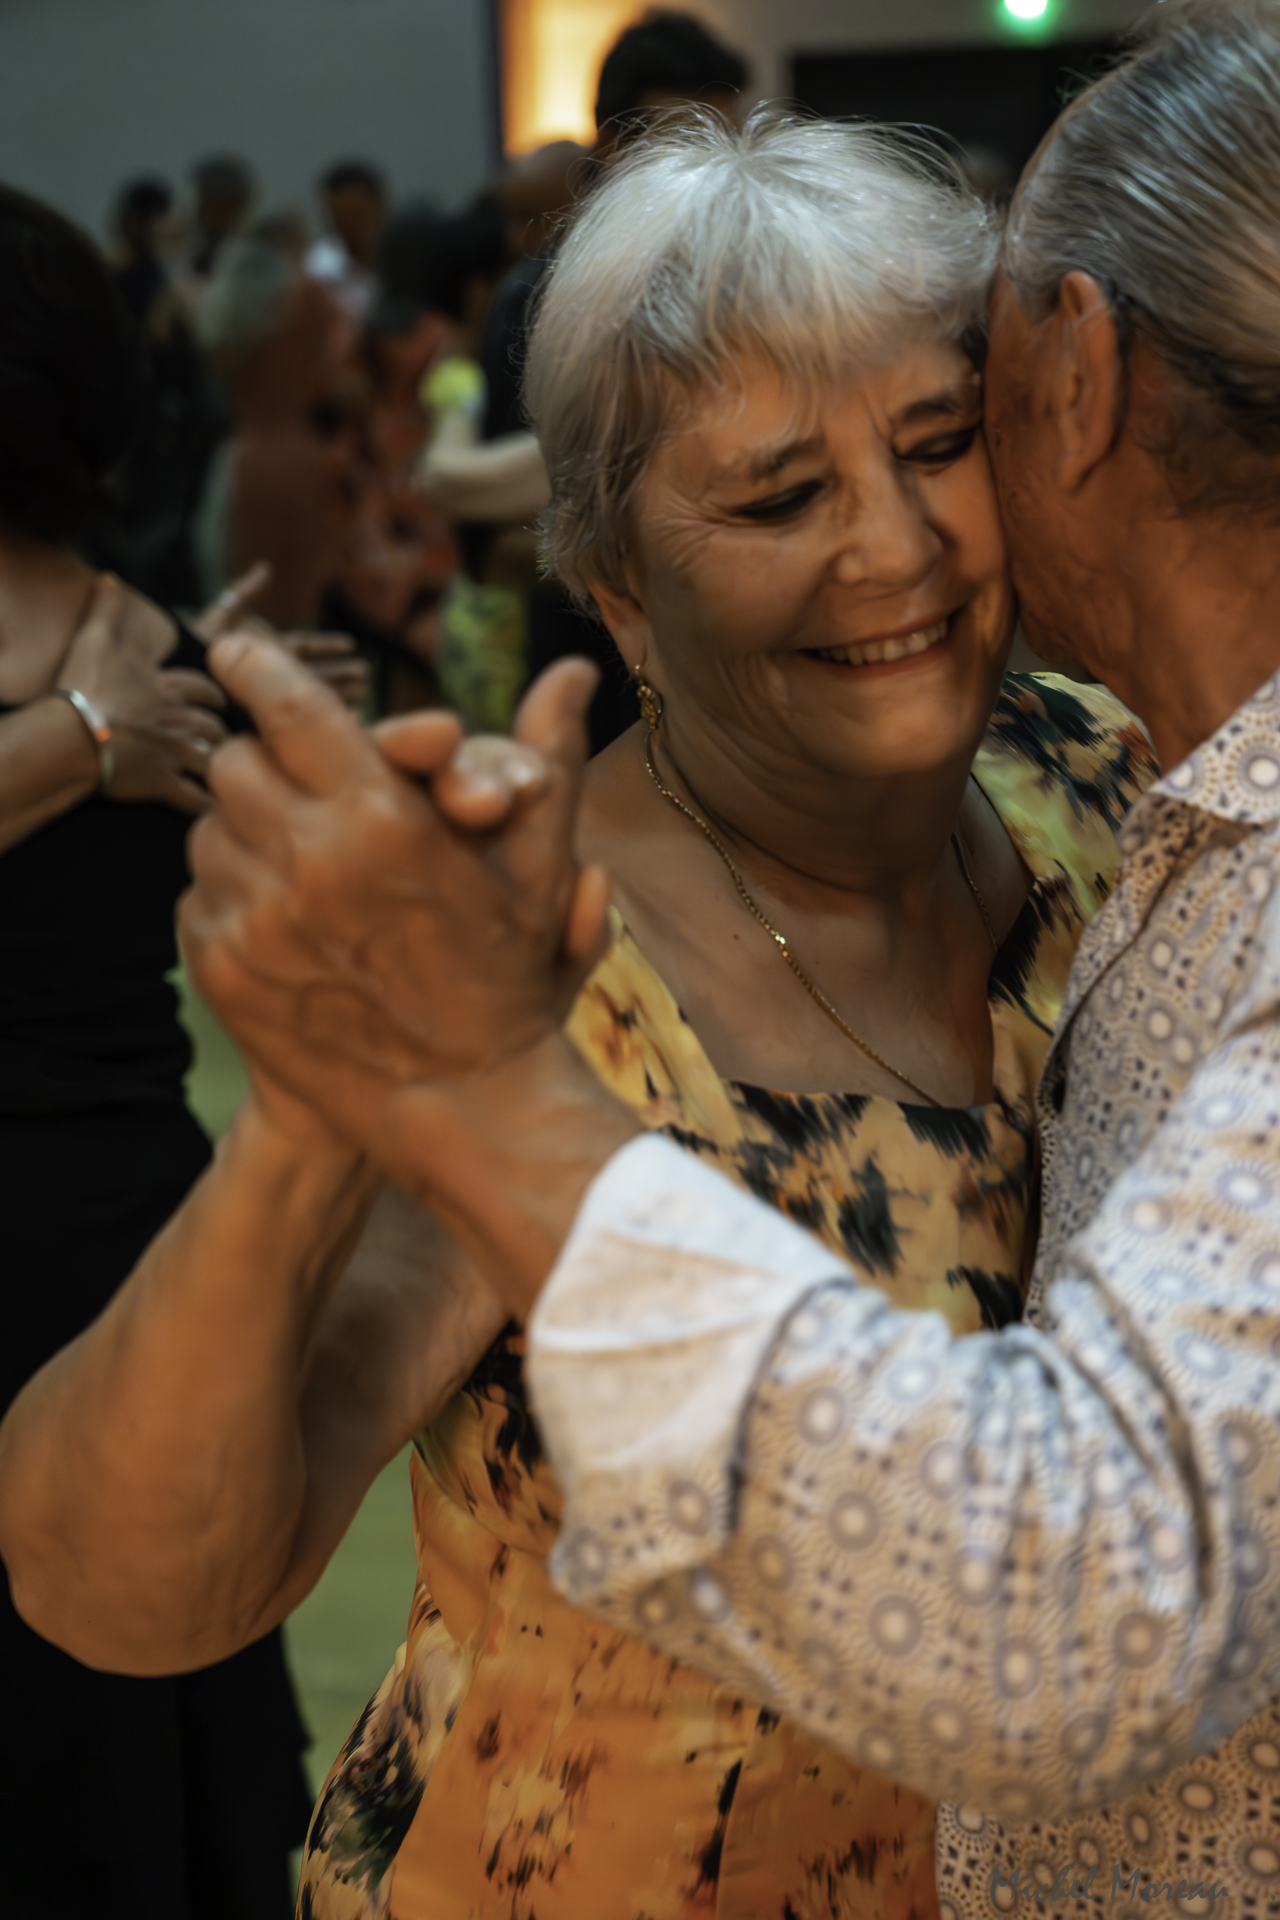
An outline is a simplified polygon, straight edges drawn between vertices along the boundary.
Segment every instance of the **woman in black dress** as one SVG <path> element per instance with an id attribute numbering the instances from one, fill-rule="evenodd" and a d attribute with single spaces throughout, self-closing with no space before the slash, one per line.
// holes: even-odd
<path id="1" fill-rule="evenodd" d="M 175 964 L 174 905 L 187 880 L 184 845 L 190 818 L 209 803 L 198 777 L 222 730 L 219 693 L 200 671 L 201 644 L 156 607 L 92 572 L 73 546 L 102 478 L 126 452 L 144 394 L 135 330 L 91 243 L 46 207 L 0 188 L 0 1215 L 4 1222 L 0 1412 L 34 1371 L 96 1316 L 209 1161 L 210 1145 L 183 1102 L 189 1051 L 167 976 Z M 0 1798 L 8 1837 L 0 1873 L 0 1911 L 12 1920 L 281 1920 L 291 1909 L 286 1856 L 304 1837 L 310 1806 L 299 1758 L 305 1742 L 276 1633 L 215 1668 L 170 1679 L 128 1679 L 83 1668 L 24 1626 L 0 1581 Z"/>

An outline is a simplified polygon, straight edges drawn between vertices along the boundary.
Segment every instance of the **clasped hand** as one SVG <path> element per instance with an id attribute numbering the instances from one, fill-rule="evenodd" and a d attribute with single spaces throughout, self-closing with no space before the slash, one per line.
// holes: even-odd
<path id="1" fill-rule="evenodd" d="M 543 676 L 520 710 L 513 742 L 466 741 L 454 716 L 430 711 L 364 730 L 305 668 L 269 642 L 238 633 L 212 646 L 208 664 L 230 696 L 253 715 L 261 738 L 232 740 L 215 754 L 208 777 L 218 809 L 197 825 L 190 844 L 194 885 L 181 904 L 180 925 L 188 966 L 204 994 L 245 1049 L 260 1099 L 294 1125 L 291 1095 L 398 1177 L 397 1101 L 409 1088 L 453 1086 L 490 1071 L 535 1045 L 560 1024 L 603 939 L 609 887 L 600 870 L 578 870 L 572 842 L 585 748 L 584 712 L 595 686 L 595 670 L 579 660 L 562 663 Z"/>

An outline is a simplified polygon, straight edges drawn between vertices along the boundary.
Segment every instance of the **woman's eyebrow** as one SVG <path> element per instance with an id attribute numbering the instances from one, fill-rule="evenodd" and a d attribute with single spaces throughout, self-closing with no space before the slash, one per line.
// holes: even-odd
<path id="1" fill-rule="evenodd" d="M 804 439 L 764 446 L 756 450 L 744 461 L 735 461 L 713 477 L 757 482 L 773 478 L 790 464 L 823 450 L 825 443 L 824 435 L 816 434 Z"/>
<path id="2" fill-rule="evenodd" d="M 982 401 L 982 389 L 980 380 L 964 380 L 945 390 L 913 402 L 894 417 L 894 429 L 914 424 L 925 418 L 940 416 L 950 418 L 968 416 Z"/>

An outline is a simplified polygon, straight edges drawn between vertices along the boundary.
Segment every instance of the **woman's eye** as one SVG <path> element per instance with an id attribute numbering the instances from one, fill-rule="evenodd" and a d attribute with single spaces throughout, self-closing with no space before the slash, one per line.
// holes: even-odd
<path id="1" fill-rule="evenodd" d="M 942 467 L 956 462 L 971 450 L 981 430 L 980 423 L 976 423 L 962 431 L 921 443 L 898 456 L 902 462 L 916 465 Z"/>
<path id="2" fill-rule="evenodd" d="M 822 482 L 814 481 L 799 485 L 777 495 L 735 509 L 737 517 L 755 522 L 772 522 L 785 520 L 799 513 L 817 497 L 822 490 Z"/>

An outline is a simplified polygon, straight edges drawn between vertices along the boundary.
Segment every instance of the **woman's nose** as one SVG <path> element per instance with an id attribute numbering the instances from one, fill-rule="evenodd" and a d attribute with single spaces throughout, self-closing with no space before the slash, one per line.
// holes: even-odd
<path id="1" fill-rule="evenodd" d="M 839 548 L 834 561 L 835 576 L 843 584 L 898 589 L 917 585 L 936 565 L 941 543 L 913 492 L 894 475 L 880 474 L 870 483 L 849 490 L 841 524 Z"/>

